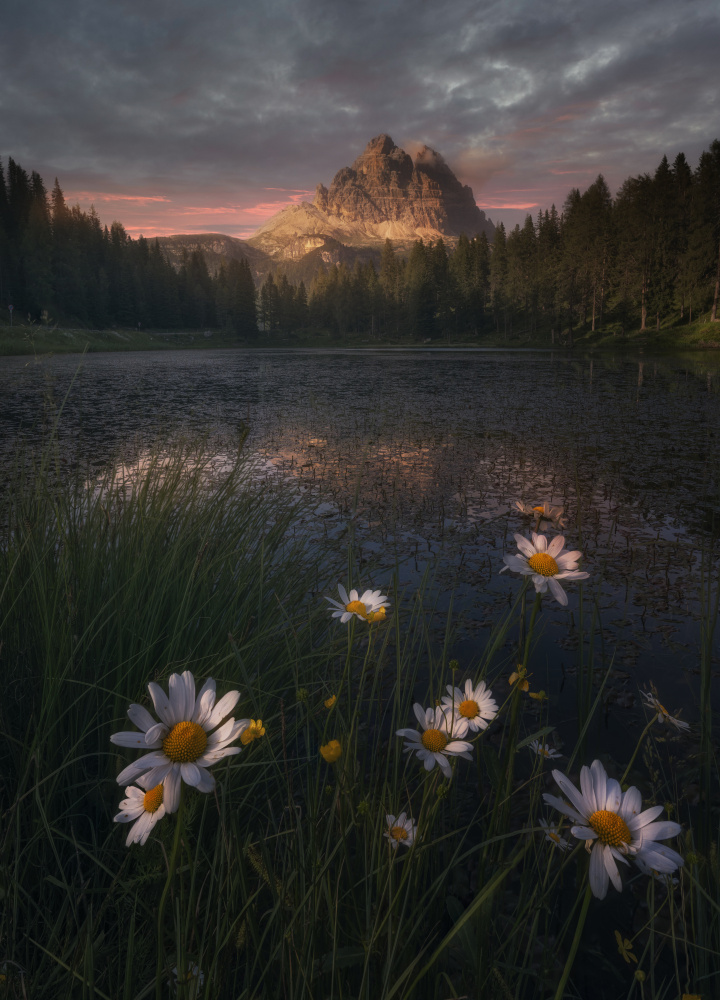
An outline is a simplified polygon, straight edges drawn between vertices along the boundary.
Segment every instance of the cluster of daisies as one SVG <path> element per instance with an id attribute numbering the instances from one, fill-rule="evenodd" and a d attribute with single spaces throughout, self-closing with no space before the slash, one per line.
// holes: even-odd
<path id="1" fill-rule="evenodd" d="M 223 758 L 240 753 L 236 740 L 245 746 L 266 733 L 261 720 L 229 718 L 241 694 L 232 690 L 216 702 L 215 680 L 208 679 L 196 696 L 194 677 L 190 671 L 170 676 L 168 694 L 155 682 L 147 685 L 159 722 L 143 706 L 132 704 L 127 715 L 140 731 L 120 732 L 110 737 L 115 745 L 147 751 L 118 774 L 118 784 L 127 784 L 116 822 L 133 822 L 126 843 L 144 844 L 158 821 L 179 808 L 182 782 L 206 794 L 216 786 L 209 768 Z M 599 899 L 605 896 L 610 881 L 620 891 L 622 884 L 617 864 L 633 861 L 642 872 L 666 877 L 684 863 L 679 853 L 658 842 L 678 835 L 682 829 L 678 823 L 657 821 L 663 806 L 654 806 L 641 812 L 641 793 L 633 786 L 623 793 L 617 781 L 609 778 L 599 760 L 580 770 L 580 792 L 560 771 L 552 771 L 555 780 L 570 802 L 545 793 L 545 802 L 574 822 L 570 832 L 590 850 L 589 880 L 592 891 Z M 466 738 L 483 732 L 498 713 L 498 707 L 484 681 L 474 684 L 469 678 L 462 689 L 449 684 L 440 704 L 426 709 L 419 702 L 412 706 L 420 729 L 400 728 L 396 734 L 405 740 L 404 752 L 416 755 L 428 772 L 437 765 L 446 778 L 452 778 L 451 758 L 472 759 L 473 742 Z M 585 580 L 589 574 L 578 569 L 581 551 L 565 551 L 565 538 L 559 534 L 548 543 L 546 536 L 533 532 L 530 540 L 516 533 L 517 554 L 503 556 L 506 568 L 531 578 L 538 595 L 548 591 L 563 606 L 568 598 L 559 580 Z M 385 622 L 389 601 L 379 590 L 349 591 L 338 584 L 339 601 L 326 597 L 333 607 L 332 616 L 344 623 L 357 619 L 369 624 Z M 398 816 L 387 814 L 385 836 L 392 848 L 412 845 L 417 837 L 417 823 L 403 811 Z M 522 512 L 562 527 L 562 508 L 518 506 Z M 648 707 L 655 711 L 659 720 L 686 729 L 688 725 L 674 718 L 659 702 L 655 693 L 644 693 Z M 559 827 L 540 820 L 546 839 L 562 850 L 570 848 Z M 319 750 L 326 763 L 333 764 L 341 758 L 342 746 L 333 739 Z M 560 756 L 536 740 L 530 748 L 547 759 Z M 335 702 L 334 697 L 324 703 L 329 710 Z"/>
<path id="2" fill-rule="evenodd" d="M 245 746 L 266 733 L 261 720 L 228 718 L 239 700 L 240 691 L 230 691 L 216 702 L 216 682 L 210 677 L 196 695 L 195 680 L 191 671 L 170 675 L 168 695 L 158 684 L 151 682 L 148 688 L 159 721 L 143 706 L 131 703 L 127 714 L 139 731 L 126 731 L 114 734 L 110 738 L 115 745 L 147 751 L 143 755 L 123 769 L 117 777 L 118 784 L 125 785 L 126 798 L 120 802 L 120 810 L 114 822 L 133 822 L 125 844 L 145 844 L 154 826 L 167 814 L 176 812 L 180 804 L 181 784 L 185 783 L 204 793 L 214 791 L 215 779 L 208 769 L 223 758 L 240 753 L 241 747 L 229 745 L 238 740 Z"/>
<path id="3" fill-rule="evenodd" d="M 643 873 L 666 878 L 684 863 L 680 854 L 658 841 L 677 836 L 681 831 L 679 823 L 656 821 L 663 807 L 657 805 L 643 811 L 641 793 L 633 786 L 623 793 L 618 782 L 609 778 L 598 759 L 589 768 L 583 767 L 580 774 L 581 792 L 559 771 L 552 771 L 555 780 L 570 802 L 545 793 L 544 799 L 552 807 L 575 822 L 570 831 L 576 839 L 583 840 L 590 854 L 589 881 L 594 896 L 604 899 L 610 881 L 620 891 L 622 884 L 617 863 L 632 860 Z M 473 745 L 466 737 L 486 729 L 499 710 L 483 680 L 475 686 L 468 678 L 463 689 L 448 685 L 447 694 L 436 707 L 424 708 L 419 702 L 412 706 L 420 729 L 399 729 L 396 734 L 405 740 L 404 752 L 417 755 L 428 772 L 437 765 L 448 780 L 452 777 L 451 757 L 470 759 Z M 569 601 L 560 580 L 586 580 L 590 574 L 578 568 L 582 553 L 578 550 L 565 551 L 565 537 L 559 534 L 549 542 L 545 535 L 532 532 L 530 539 L 515 533 L 518 553 L 504 556 L 504 568 L 530 577 L 537 594 L 549 592 L 564 607 Z M 338 584 L 339 601 L 326 598 L 334 607 L 333 616 L 345 623 L 355 618 L 371 623 L 385 618 L 388 599 L 378 591 L 367 590 L 361 595 Z M 417 836 L 416 824 L 403 812 L 397 817 L 388 813 L 385 835 L 393 849 L 400 844 L 411 845 Z M 543 522 L 564 528 L 563 508 L 548 506 L 529 508 L 517 503 L 521 512 L 536 518 L 536 528 Z M 653 693 L 643 692 L 647 706 L 657 713 L 658 720 L 684 730 L 688 725 L 671 716 Z M 560 832 L 560 827 L 542 819 L 540 824 L 547 840 L 563 851 L 571 846 Z M 535 740 L 530 749 L 548 760 L 560 754 Z M 340 757 L 340 744 L 321 748 L 326 761 Z"/>

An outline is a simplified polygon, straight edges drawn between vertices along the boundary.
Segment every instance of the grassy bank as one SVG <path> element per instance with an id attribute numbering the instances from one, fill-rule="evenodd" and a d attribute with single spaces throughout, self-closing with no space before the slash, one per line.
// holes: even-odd
<path id="1" fill-rule="evenodd" d="M 386 620 L 331 619 L 324 595 L 355 572 L 341 554 L 310 547 L 302 527 L 310 516 L 285 489 L 255 486 L 241 451 L 221 470 L 199 444 L 144 455 L 142 463 L 89 482 L 60 471 L 51 447 L 14 473 L 0 497 L 0 653 L 4 690 L 0 705 L 0 893 L 0 998 L 138 1000 L 147 997 L 224 998 L 498 998 L 626 997 L 677 1000 L 686 992 L 711 997 L 720 980 L 720 885 L 718 874 L 717 770 L 710 715 L 711 630 L 717 614 L 717 563 L 706 553 L 705 628 L 697 649 L 702 728 L 688 736 L 650 714 L 631 760 L 616 760 L 610 745 L 601 753 L 610 774 L 640 789 L 644 807 L 662 805 L 684 828 L 672 844 L 687 860 L 675 882 L 623 866 L 623 890 L 598 900 L 586 889 L 588 864 L 583 844 L 542 800 L 542 792 L 560 793 L 549 774 L 553 765 L 577 779 L 589 730 L 601 721 L 603 688 L 611 668 L 593 656 L 599 627 L 589 579 L 576 626 L 587 638 L 567 673 L 577 678 L 577 742 L 552 763 L 554 709 L 532 679 L 537 636 L 558 609 L 508 578 L 508 601 L 478 662 L 450 661 L 451 610 L 438 643 L 428 581 L 412 594 L 392 588 Z M 128 827 L 112 823 L 122 794 L 115 777 L 138 753 L 110 743 L 111 734 L 134 728 L 125 715 L 131 702 L 155 712 L 146 686 L 186 670 L 217 681 L 218 696 L 240 690 L 235 716 L 261 720 L 266 732 L 214 766 L 216 789 L 206 795 L 186 786 L 178 813 L 161 819 L 145 845 L 124 846 Z M 397 729 L 418 727 L 412 703 L 434 707 L 451 685 L 487 682 L 497 703 L 486 728 L 467 734 L 469 759 L 450 758 L 452 781 L 404 751 Z M 690 800 L 675 784 L 674 762 L 691 738 L 701 764 L 697 795 Z M 405 844 L 396 822 L 402 811 L 417 824 L 417 836 Z"/>
<path id="2" fill-rule="evenodd" d="M 359 348 L 388 347 L 416 348 L 423 345 L 418 341 L 389 339 L 378 341 L 366 335 L 351 335 L 336 339 L 322 332 L 304 331 L 293 334 L 261 334 L 254 342 L 246 341 L 227 331 L 219 330 L 156 331 L 132 329 L 94 330 L 49 328 L 17 325 L 12 327 L 0 325 L 0 355 L 44 355 L 57 353 L 112 352 L 154 350 L 178 350 L 243 347 L 306 347 L 310 348 L 347 347 Z M 711 323 L 705 318 L 689 324 L 661 326 L 660 330 L 621 330 L 607 327 L 595 332 L 579 332 L 574 335 L 574 350 L 579 351 L 638 351 L 671 352 L 720 348 L 720 323 Z M 561 349 L 568 347 L 567 332 L 553 344 L 547 335 L 539 336 L 520 331 L 506 337 L 494 334 L 439 339 L 429 343 L 436 347 L 471 347 Z"/>

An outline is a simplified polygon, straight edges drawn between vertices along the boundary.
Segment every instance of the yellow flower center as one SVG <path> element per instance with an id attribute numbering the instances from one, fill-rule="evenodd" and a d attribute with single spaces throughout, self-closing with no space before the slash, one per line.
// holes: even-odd
<path id="1" fill-rule="evenodd" d="M 345 606 L 346 612 L 356 613 L 367 619 L 368 616 L 366 606 L 362 601 L 352 601 Z"/>
<path id="2" fill-rule="evenodd" d="M 600 810 L 593 813 L 588 820 L 588 824 L 597 834 L 600 841 L 605 844 L 614 847 L 631 844 L 632 838 L 629 828 L 623 819 L 616 813 L 606 810 Z"/>
<path id="3" fill-rule="evenodd" d="M 532 510 L 536 513 L 543 513 L 544 511 L 544 506 L 535 506 Z"/>
<path id="4" fill-rule="evenodd" d="M 398 842 L 403 841 L 408 839 L 408 832 L 404 827 L 400 826 L 393 826 L 389 831 L 389 836 Z"/>
<path id="5" fill-rule="evenodd" d="M 252 742 L 252 741 L 261 737 L 265 734 L 265 727 L 262 726 L 261 720 L 251 720 L 249 725 L 243 732 L 240 737 L 241 743 L 245 746 Z"/>
<path id="6" fill-rule="evenodd" d="M 384 606 L 373 612 L 368 612 L 366 616 L 368 621 L 369 622 L 382 621 L 386 620 L 386 610 Z"/>
<path id="7" fill-rule="evenodd" d="M 541 552 L 534 555 L 528 559 L 528 565 L 534 572 L 545 577 L 551 577 L 556 575 L 559 571 L 558 565 L 554 558 L 549 555 L 545 552 Z"/>
<path id="8" fill-rule="evenodd" d="M 182 763 L 195 762 L 204 752 L 207 745 L 207 735 L 205 731 L 199 724 L 189 721 L 181 721 L 174 726 L 162 743 L 163 751 L 171 761 Z"/>
<path id="9" fill-rule="evenodd" d="M 432 752 L 438 752 L 443 750 L 446 746 L 448 741 L 445 735 L 440 731 L 436 729 L 427 729 L 422 733 L 421 742 L 425 748 Z"/>
<path id="10" fill-rule="evenodd" d="M 561 838 L 559 834 L 552 830 L 548 830 L 547 832 L 550 839 L 556 843 L 561 843 Z"/>
<path id="11" fill-rule="evenodd" d="M 471 719 L 475 718 L 479 713 L 479 707 L 476 701 L 471 699 L 468 699 L 461 702 L 458 709 L 460 715 L 466 718 Z"/>
<path id="12" fill-rule="evenodd" d="M 146 792 L 143 798 L 143 807 L 146 812 L 153 813 L 157 811 L 163 802 L 163 784 L 161 783 Z"/>

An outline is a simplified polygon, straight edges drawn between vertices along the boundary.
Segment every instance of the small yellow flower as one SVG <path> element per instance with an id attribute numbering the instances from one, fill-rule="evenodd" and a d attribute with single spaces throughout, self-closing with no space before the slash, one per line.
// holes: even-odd
<path id="1" fill-rule="evenodd" d="M 340 758 L 342 751 L 340 742 L 336 740 L 331 740 L 329 743 L 320 747 L 320 753 L 321 755 L 327 763 L 334 763 Z"/>
<path id="2" fill-rule="evenodd" d="M 529 697 L 540 701 L 547 700 L 547 696 L 545 690 L 541 690 L 537 692 L 529 692 Z"/>
<path id="3" fill-rule="evenodd" d="M 256 720 L 251 719 L 248 726 L 245 728 L 240 737 L 241 743 L 245 746 L 249 744 L 254 740 L 264 736 L 266 731 L 260 719 Z"/>
<path id="4" fill-rule="evenodd" d="M 614 934 L 618 945 L 618 951 L 628 965 L 631 961 L 637 964 L 638 960 L 636 956 L 632 952 L 632 941 L 626 938 L 624 940 L 619 931 L 615 930 Z"/>
<path id="5" fill-rule="evenodd" d="M 515 671 L 510 675 L 509 680 L 510 686 L 517 682 L 519 691 L 529 691 L 529 683 L 527 679 L 527 669 L 522 664 L 518 664 L 517 671 Z"/>
<path id="6" fill-rule="evenodd" d="M 337 695 L 333 695 L 325 700 L 324 703 L 325 708 L 329 710 L 334 706 L 337 700 Z"/>
<path id="7" fill-rule="evenodd" d="M 377 623 L 386 621 L 386 610 L 384 606 L 375 611 L 371 611 L 366 614 L 366 620 L 370 623 Z"/>
<path id="8" fill-rule="evenodd" d="M 645 982 L 646 978 L 645 974 L 642 969 L 637 969 L 634 974 L 634 978 L 641 983 Z"/>

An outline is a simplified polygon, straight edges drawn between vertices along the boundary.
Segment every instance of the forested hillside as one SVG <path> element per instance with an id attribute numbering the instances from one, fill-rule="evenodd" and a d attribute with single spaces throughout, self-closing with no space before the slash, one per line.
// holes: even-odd
<path id="1" fill-rule="evenodd" d="M 450 335 L 491 333 L 509 339 L 518 336 L 555 341 L 561 334 L 569 344 L 577 332 L 607 328 L 616 331 L 659 329 L 661 323 L 688 323 L 709 310 L 711 320 L 718 318 L 718 287 L 720 279 L 720 141 L 715 140 L 693 172 L 682 153 L 670 165 L 664 156 L 655 173 L 627 179 L 614 200 L 602 175 L 583 193 L 571 190 L 560 213 L 553 207 L 507 232 L 500 222 L 490 244 L 484 234 L 470 241 L 463 237 L 450 252 L 441 241 L 427 246 L 417 241 L 406 260 L 395 254 L 389 241 L 385 247 L 379 273 L 370 265 L 318 273 L 309 290 L 310 324 L 337 334 L 366 331 L 377 336 L 433 338 Z M 266 327 L 283 329 L 282 315 L 271 312 L 261 317 Z"/>
<path id="2" fill-rule="evenodd" d="M 310 330 L 340 339 L 357 334 L 378 339 L 429 339 L 467 335 L 572 342 L 580 332 L 647 330 L 689 322 L 703 314 L 716 321 L 720 283 L 720 141 L 714 140 L 693 171 L 682 153 L 670 164 L 664 156 L 656 172 L 627 179 L 614 198 L 602 176 L 583 193 L 573 188 L 559 213 L 554 206 L 507 233 L 500 222 L 490 243 L 485 234 L 470 240 L 462 236 L 454 246 L 417 241 L 405 257 L 387 240 L 378 269 L 370 259 L 349 267 L 319 265 L 308 290 L 280 273 L 268 276 L 257 297 L 247 260 L 229 260 L 212 279 L 200 251 L 184 256 L 178 271 L 170 265 L 156 242 L 130 238 L 119 221 L 104 227 L 95 212 L 67 206 L 57 181 L 49 197 L 38 173 L 28 174 L 10 158 L 6 177 L 0 163 L 0 317 L 8 321 L 7 305 L 14 304 L 16 321 L 74 324 L 87 327 L 138 326 L 160 329 L 225 327 L 244 339 Z"/>
<path id="3" fill-rule="evenodd" d="M 58 323 L 92 328 L 121 327 L 182 328 L 229 327 L 245 338 L 257 334 L 255 287 L 247 260 L 230 260 L 213 281 L 201 252 L 186 254 L 178 271 L 173 268 L 154 241 L 130 238 L 119 221 L 104 227 L 93 208 L 88 214 L 77 207 L 68 207 L 57 181 L 49 198 L 39 173 L 29 174 L 10 158 L 6 175 L 0 163 L 0 315 L 6 322 L 9 318 L 8 305 L 12 305 L 15 322 Z"/>

